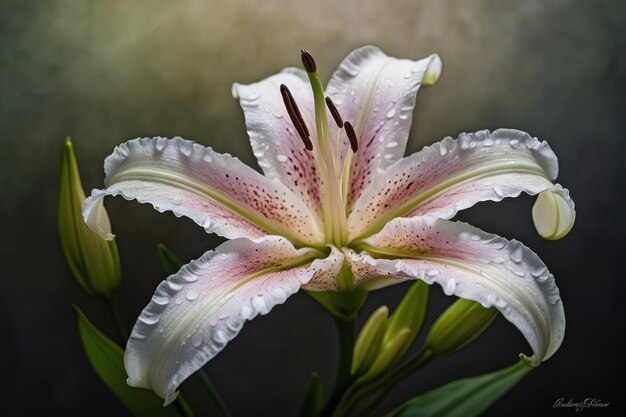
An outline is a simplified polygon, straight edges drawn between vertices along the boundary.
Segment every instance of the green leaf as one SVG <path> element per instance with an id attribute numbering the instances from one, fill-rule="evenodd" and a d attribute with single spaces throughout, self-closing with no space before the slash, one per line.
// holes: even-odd
<path id="1" fill-rule="evenodd" d="M 521 361 L 513 365 L 487 374 L 457 380 L 420 395 L 408 401 L 397 409 L 385 416 L 387 417 L 414 417 L 418 416 L 439 417 L 470 417 L 479 416 L 501 397 L 516 385 L 533 368 Z"/>
<path id="2" fill-rule="evenodd" d="M 317 417 L 321 411 L 323 406 L 323 386 L 320 380 L 319 374 L 317 372 L 313 372 L 310 378 L 306 393 L 298 416 L 301 417 Z"/>
<path id="3" fill-rule="evenodd" d="M 85 352 L 93 368 L 101 379 L 117 397 L 131 412 L 135 417 L 178 417 L 179 415 L 173 406 L 163 407 L 163 400 L 150 391 L 129 386 L 126 382 L 127 376 L 124 366 L 124 350 L 97 329 L 77 306 L 73 305 L 78 317 L 78 329 Z"/>
<path id="4" fill-rule="evenodd" d="M 176 273 L 181 269 L 182 265 L 176 256 L 161 242 L 157 247 L 159 255 L 160 260 L 163 268 L 168 276 Z"/>

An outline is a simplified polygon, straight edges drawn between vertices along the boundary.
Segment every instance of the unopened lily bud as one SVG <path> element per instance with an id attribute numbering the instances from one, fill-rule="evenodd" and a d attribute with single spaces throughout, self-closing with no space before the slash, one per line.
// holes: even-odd
<path id="1" fill-rule="evenodd" d="M 410 344 L 411 330 L 406 328 L 399 331 L 395 337 L 390 342 L 383 346 L 380 353 L 365 375 L 359 379 L 362 381 L 368 381 L 380 375 L 392 367 L 403 355 L 406 350 L 406 347 Z"/>
<path id="2" fill-rule="evenodd" d="M 389 311 L 386 306 L 381 306 L 371 315 L 363 327 L 358 337 L 355 345 L 351 370 L 351 374 L 354 375 L 367 371 L 377 357 L 380 350 L 383 338 L 387 324 L 387 320 Z"/>
<path id="3" fill-rule="evenodd" d="M 570 197 L 568 191 L 558 185 L 552 190 L 543 192 L 538 195 L 535 203 L 532 209 L 532 216 L 535 227 L 539 235 L 547 240 L 557 240 L 562 238 L 569 233 L 575 222 L 575 211 L 574 204 Z"/>
<path id="4" fill-rule="evenodd" d="M 494 308 L 484 308 L 478 303 L 473 301 L 462 299 L 458 299 L 435 321 L 428 335 L 424 344 L 424 349 L 432 352 L 433 356 L 444 356 L 460 350 L 475 340 L 492 322 L 498 314 L 498 310 Z"/>
<path id="5" fill-rule="evenodd" d="M 85 198 L 71 140 L 67 138 L 63 147 L 61 164 L 57 219 L 60 242 L 64 256 L 73 275 L 84 290 L 92 295 L 98 295 L 109 297 L 114 289 L 119 285 L 121 271 L 118 250 L 115 242 L 104 240 L 88 228 L 83 219 L 81 212 L 81 206 Z M 103 218 L 99 220 L 109 224 L 107 213 L 103 210 Z"/>
<path id="6" fill-rule="evenodd" d="M 429 293 L 429 285 L 419 279 L 413 284 L 391 316 L 388 321 L 386 331 L 383 340 L 384 345 L 388 344 L 402 329 L 408 328 L 411 333 L 405 348 L 401 353 L 402 357 L 421 330 L 426 313 Z"/>

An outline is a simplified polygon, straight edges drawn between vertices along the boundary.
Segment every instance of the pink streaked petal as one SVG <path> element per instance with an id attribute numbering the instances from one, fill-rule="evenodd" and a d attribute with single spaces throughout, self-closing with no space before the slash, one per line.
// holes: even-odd
<path id="1" fill-rule="evenodd" d="M 381 275 L 397 277 L 401 279 L 421 279 L 429 284 L 438 283 L 447 295 L 453 295 L 478 302 L 487 307 L 496 307 L 504 317 L 516 326 L 527 340 L 534 353 L 530 360 L 535 366 L 552 356 L 559 347 L 564 337 L 565 321 L 563 305 L 553 276 L 536 254 L 519 242 L 484 232 L 467 224 L 429 217 L 418 217 L 410 219 L 402 218 L 393 220 L 379 233 L 365 240 L 362 253 L 346 253 L 355 274 L 355 282 L 362 282 Z"/>
<path id="2" fill-rule="evenodd" d="M 452 217 L 460 210 L 468 208 L 481 201 L 499 201 L 506 197 L 517 197 L 522 191 L 532 195 L 554 188 L 552 180 L 556 178 L 558 171 L 557 157 L 546 142 L 541 142 L 526 133 L 517 130 L 499 129 L 492 133 L 485 131 L 460 135 L 458 139 L 447 138 L 397 162 L 374 180 L 354 206 L 349 219 L 351 239 L 361 238 L 381 230 L 385 223 L 396 217 L 408 217 L 428 215 L 447 219 Z"/>
<path id="3" fill-rule="evenodd" d="M 239 239 L 227 242 L 187 265 L 159 285 L 151 301 L 138 318 L 126 348 L 125 363 L 130 385 L 154 390 L 167 404 L 175 399 L 177 386 L 216 355 L 238 334 L 245 322 L 260 314 L 265 315 L 276 305 L 281 304 L 304 284 L 323 276 L 337 274 L 343 261 L 343 255 L 335 249 L 325 259 L 316 259 L 320 252 L 309 249 L 295 249 L 288 240 L 275 236 L 269 236 L 257 240 Z"/>
<path id="4" fill-rule="evenodd" d="M 327 93 L 334 101 L 343 118 L 351 122 L 360 141 L 358 152 L 352 156 L 350 184 L 348 191 L 348 208 L 358 198 L 362 190 L 376 173 L 394 163 L 403 156 L 412 121 L 412 116 L 418 89 L 423 84 L 434 84 L 438 78 L 441 71 L 441 61 L 436 54 L 418 61 L 392 58 L 386 55 L 378 48 L 371 46 L 365 46 L 354 51 L 347 56 L 329 81 Z M 340 150 L 343 159 L 348 155 L 349 143 L 345 139 Z"/>
<path id="5" fill-rule="evenodd" d="M 228 238 L 248 237 L 257 238 L 268 234 L 285 235 L 295 242 L 314 243 L 322 239 L 315 216 L 302 201 L 283 185 L 268 179 L 231 156 L 217 153 L 211 149 L 180 138 L 146 138 L 132 140 L 121 145 L 105 160 L 106 190 L 94 190 L 83 206 L 83 214 L 88 225 L 95 231 L 106 237 L 112 237 L 105 224 L 98 221 L 103 199 L 106 195 L 120 195 L 129 200 L 134 199 L 141 203 L 151 203 L 159 212 L 172 211 L 175 215 L 188 217 L 208 231 L 217 233 Z"/>
<path id="6" fill-rule="evenodd" d="M 268 178 L 279 180 L 305 201 L 316 215 L 320 216 L 321 210 L 322 186 L 314 152 L 307 151 L 287 112 L 280 93 L 280 85 L 285 84 L 293 95 L 315 143 L 315 125 L 313 95 L 306 73 L 302 69 L 288 68 L 280 73 L 269 77 L 259 82 L 247 85 L 235 83 L 232 89 L 234 98 L 238 98 L 244 112 L 247 129 L 254 153 L 263 171 Z"/>

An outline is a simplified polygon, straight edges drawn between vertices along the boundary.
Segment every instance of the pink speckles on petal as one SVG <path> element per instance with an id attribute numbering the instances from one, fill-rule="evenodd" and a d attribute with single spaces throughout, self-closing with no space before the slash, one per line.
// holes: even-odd
<path id="1" fill-rule="evenodd" d="M 105 160 L 105 166 L 107 190 L 95 192 L 85 203 L 83 212 L 89 225 L 95 221 L 100 200 L 106 195 L 121 195 L 128 199 L 135 199 L 142 203 L 150 203 L 160 212 L 171 211 L 178 216 L 187 216 L 207 230 L 230 238 L 245 237 L 255 238 L 268 234 L 285 235 L 295 242 L 310 243 L 318 242 L 322 239 L 317 218 L 302 200 L 286 187 L 263 176 L 229 155 L 218 154 L 211 149 L 182 139 L 145 138 L 132 140 L 117 147 L 115 152 Z"/>
<path id="2" fill-rule="evenodd" d="M 254 154 L 257 158 L 260 166 L 268 178 L 277 179 L 284 184 L 307 204 L 315 215 L 321 218 L 321 194 L 322 186 L 316 160 L 313 153 L 306 150 L 286 111 L 280 92 L 280 85 L 285 84 L 293 95 L 311 134 L 315 135 L 315 126 L 313 96 L 306 73 L 301 69 L 290 68 L 261 81 L 248 85 L 234 84 L 233 93 L 239 100 L 245 115 L 246 124 Z"/>
<path id="3" fill-rule="evenodd" d="M 498 236 L 486 233 L 467 224 L 429 217 L 416 217 L 411 219 L 399 218 L 391 221 L 378 233 L 365 240 L 365 252 L 348 256 L 357 283 L 362 283 L 379 275 L 395 277 L 402 279 L 420 279 L 429 284 L 439 284 L 447 295 L 453 295 L 479 302 L 486 307 L 494 306 L 524 334 L 535 354 L 532 360 L 536 364 L 550 357 L 559 347 L 563 339 L 565 324 L 563 305 L 553 276 L 535 253 L 517 241 L 509 241 Z"/>
<path id="4" fill-rule="evenodd" d="M 410 217 L 420 215 L 430 215 L 442 218 L 451 218 L 460 210 L 470 207 L 478 202 L 489 200 L 499 201 L 506 197 L 516 197 L 522 192 L 535 194 L 553 187 L 552 180 L 556 177 L 558 166 L 556 157 L 547 144 L 539 141 L 520 131 L 501 129 L 492 133 L 485 131 L 460 135 L 458 139 L 447 138 L 399 161 L 377 176 L 354 206 L 350 214 L 349 225 L 352 239 L 369 235 L 381 229 L 385 223 L 396 217 Z"/>
<path id="5" fill-rule="evenodd" d="M 267 313 L 275 306 L 282 303 L 303 285 L 317 279 L 326 280 L 328 276 L 336 275 L 344 255 L 335 250 L 325 259 L 315 259 L 315 251 L 308 249 L 297 249 L 286 239 L 275 236 L 268 236 L 257 240 L 238 239 L 227 242 L 187 265 L 159 285 L 151 301 L 141 314 L 133 330 L 126 349 L 125 363 L 130 385 L 152 389 L 163 398 L 173 399 L 177 388 L 184 380 L 221 351 L 238 333 L 246 321 Z"/>
<path id="6" fill-rule="evenodd" d="M 416 61 L 389 57 L 376 47 L 366 46 L 354 51 L 346 57 L 330 80 L 326 92 L 334 101 L 343 119 L 351 122 L 359 139 L 358 151 L 352 158 L 348 199 L 348 207 L 352 206 L 363 190 L 370 182 L 378 169 L 383 169 L 395 162 L 403 156 L 412 120 L 412 115 L 415 104 L 417 92 L 430 65 L 439 60 L 435 55 Z M 343 160 L 347 154 L 350 146 L 348 140 L 343 140 L 342 147 L 338 152 Z"/>

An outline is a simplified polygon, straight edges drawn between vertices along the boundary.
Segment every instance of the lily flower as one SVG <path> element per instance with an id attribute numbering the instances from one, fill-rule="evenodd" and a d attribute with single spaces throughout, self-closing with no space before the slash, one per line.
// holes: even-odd
<path id="1" fill-rule="evenodd" d="M 125 364 L 130 385 L 152 389 L 169 403 L 175 398 L 178 385 L 217 354 L 239 332 L 245 322 L 271 309 L 302 288 L 311 291 L 348 291 L 354 287 L 372 289 L 411 279 L 439 284 L 446 293 L 495 307 L 523 333 L 534 353 L 529 362 L 535 365 L 552 356 L 562 342 L 565 324 L 564 312 L 554 278 L 540 259 L 524 245 L 482 231 L 467 224 L 450 220 L 457 212 L 484 201 L 529 194 L 550 193 L 532 212 L 539 229 L 554 239 L 566 234 L 574 220 L 574 206 L 566 189 L 554 183 L 558 170 L 557 158 L 548 144 L 518 130 L 481 131 L 443 140 L 403 159 L 418 88 L 436 83 L 443 66 L 437 54 L 417 61 L 389 57 L 376 47 L 365 46 L 346 56 L 324 91 L 311 54 L 301 51 L 305 70 L 290 68 L 254 84 L 233 84 L 233 95 L 241 102 L 252 147 L 264 176 L 231 156 L 180 138 L 141 138 L 122 143 L 105 161 L 106 189 L 93 191 L 82 207 L 86 224 L 106 238 L 113 238 L 108 223 L 98 223 L 104 196 L 111 195 L 152 205 L 157 211 L 188 217 L 209 232 L 233 239 L 210 251 L 161 283 L 135 324 L 126 349 Z"/>

